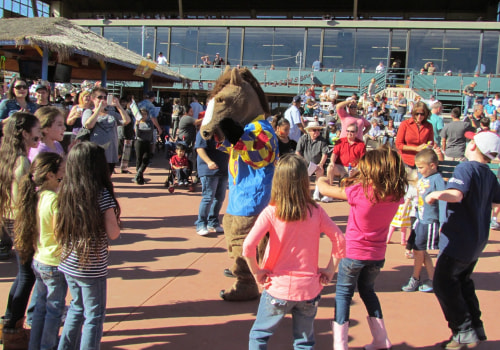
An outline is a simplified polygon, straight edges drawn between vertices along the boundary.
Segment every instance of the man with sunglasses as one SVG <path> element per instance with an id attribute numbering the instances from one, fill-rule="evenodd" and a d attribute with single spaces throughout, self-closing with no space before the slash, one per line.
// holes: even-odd
<path id="1" fill-rule="evenodd" d="M 340 139 L 334 148 L 331 156 L 331 160 L 327 170 L 327 175 L 331 184 L 333 183 L 334 177 L 337 176 L 341 178 L 349 175 L 349 167 L 351 167 L 351 171 L 356 168 L 360 158 L 366 153 L 366 148 L 364 142 L 356 137 L 358 133 L 358 129 L 357 125 L 353 123 L 346 127 L 346 137 Z"/>
<path id="2" fill-rule="evenodd" d="M 358 115 L 357 106 L 356 100 L 351 97 L 342 102 L 338 103 L 336 107 L 337 113 L 341 122 L 341 131 L 340 138 L 345 138 L 347 135 L 346 130 L 348 125 L 353 124 L 357 124 L 357 131 L 356 138 L 363 141 L 363 135 L 367 133 L 371 128 L 370 122 L 363 117 Z"/>

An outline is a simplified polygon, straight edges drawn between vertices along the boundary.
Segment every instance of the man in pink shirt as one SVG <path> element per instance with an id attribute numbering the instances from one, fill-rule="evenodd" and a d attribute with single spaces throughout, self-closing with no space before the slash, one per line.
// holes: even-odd
<path id="1" fill-rule="evenodd" d="M 371 129 L 371 124 L 364 117 L 358 116 L 357 109 L 357 102 L 352 98 L 348 98 L 346 101 L 338 103 L 336 107 L 337 113 L 341 122 L 341 131 L 340 138 L 345 138 L 347 135 L 346 130 L 348 125 L 352 124 L 356 124 L 358 128 L 358 132 L 356 138 L 363 141 L 363 135 L 367 133 Z"/>

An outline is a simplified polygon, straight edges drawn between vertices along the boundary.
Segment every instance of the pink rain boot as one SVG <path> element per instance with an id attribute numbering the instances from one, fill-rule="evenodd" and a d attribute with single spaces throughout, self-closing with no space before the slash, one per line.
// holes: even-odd
<path id="1" fill-rule="evenodd" d="M 365 346 L 364 349 L 367 350 L 387 350 L 391 349 L 392 345 L 387 336 L 385 325 L 383 320 L 375 317 L 367 317 L 371 333 L 373 337 L 372 343 Z"/>
<path id="2" fill-rule="evenodd" d="M 333 321 L 332 320 L 333 338 L 334 345 L 333 348 L 335 350 L 348 350 L 348 332 L 349 322 L 345 322 L 343 325 L 339 325 L 337 322 Z"/>

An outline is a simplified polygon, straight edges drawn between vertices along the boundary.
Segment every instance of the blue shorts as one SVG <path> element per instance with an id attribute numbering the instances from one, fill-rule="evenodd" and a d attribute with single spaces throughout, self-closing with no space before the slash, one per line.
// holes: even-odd
<path id="1" fill-rule="evenodd" d="M 434 250 L 438 249 L 439 237 L 439 222 L 435 222 L 430 224 L 423 224 L 417 220 L 414 225 L 415 237 L 415 241 L 413 249 L 420 251 L 429 250 Z"/>

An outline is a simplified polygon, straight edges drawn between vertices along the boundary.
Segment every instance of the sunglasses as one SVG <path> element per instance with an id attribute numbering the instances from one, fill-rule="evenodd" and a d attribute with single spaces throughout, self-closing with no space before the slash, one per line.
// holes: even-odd
<path id="1" fill-rule="evenodd" d="M 357 108 L 357 106 L 349 106 L 350 110 L 351 109 Z"/>
<path id="2" fill-rule="evenodd" d="M 107 98 L 107 95 L 100 95 L 95 97 L 98 98 L 96 99 L 103 100 Z"/>
<path id="3" fill-rule="evenodd" d="M 15 87 L 14 85 L 14 89 L 18 90 L 25 89 L 23 90 L 27 89 L 27 85 L 16 85 Z"/>
<path id="4" fill-rule="evenodd" d="M 417 112 L 414 114 L 417 116 L 425 116 L 425 113 Z"/>
<path id="5" fill-rule="evenodd" d="M 353 134 L 357 132 L 353 130 L 352 130 L 346 130 L 347 133 L 352 133 Z"/>
<path id="6" fill-rule="evenodd" d="M 321 129 L 312 129 L 313 132 L 321 132 Z"/>

